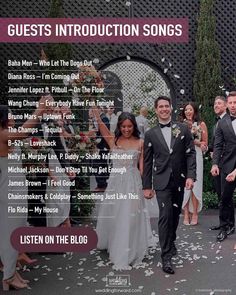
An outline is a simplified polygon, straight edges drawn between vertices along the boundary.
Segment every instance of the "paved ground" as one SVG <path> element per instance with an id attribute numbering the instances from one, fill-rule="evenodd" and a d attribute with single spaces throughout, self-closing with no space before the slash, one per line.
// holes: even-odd
<path id="1" fill-rule="evenodd" d="M 114 271 L 108 261 L 108 257 L 105 251 L 92 251 L 86 254 L 76 254 L 70 253 L 62 255 L 35 255 L 38 259 L 39 264 L 30 269 L 25 269 L 23 276 L 31 280 L 29 290 L 14 291 L 10 294 L 31 294 L 35 295 L 74 294 L 90 295 L 97 294 L 130 294 L 153 295 L 165 295 L 174 294 L 178 295 L 223 294 L 236 294 L 236 283 L 235 279 L 236 271 L 236 250 L 233 250 L 234 243 L 236 243 L 236 234 L 232 235 L 222 243 L 215 243 L 216 232 L 209 231 L 208 226 L 218 223 L 217 211 L 206 211 L 201 214 L 200 218 L 200 222 L 198 226 L 185 226 L 181 224 L 178 231 L 177 247 L 179 256 L 173 260 L 176 272 L 176 275 L 167 275 L 162 272 L 160 262 L 160 250 L 159 245 L 154 249 L 152 249 L 142 265 L 139 269 L 135 269 L 122 271 Z M 153 229 L 156 230 L 157 226 L 157 218 L 151 219 Z M 89 219 L 86 223 L 93 227 L 95 223 Z"/>

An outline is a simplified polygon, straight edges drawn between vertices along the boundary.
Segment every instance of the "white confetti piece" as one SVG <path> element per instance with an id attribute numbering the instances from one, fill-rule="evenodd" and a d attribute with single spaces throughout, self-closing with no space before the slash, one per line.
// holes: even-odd
<path id="1" fill-rule="evenodd" d="M 93 61 L 93 63 L 98 64 L 100 62 L 98 58 L 95 58 Z"/>
<path id="2" fill-rule="evenodd" d="M 161 60 L 163 64 L 165 60 L 165 59 L 164 56 Z"/>
<path id="3" fill-rule="evenodd" d="M 148 147 L 151 147 L 152 145 L 152 143 L 150 141 L 148 144 Z"/>
<path id="4" fill-rule="evenodd" d="M 128 54 L 126 57 L 127 60 L 131 60 L 131 58 Z"/>
<path id="5" fill-rule="evenodd" d="M 186 151 L 186 153 L 189 153 L 191 150 L 189 147 Z"/>
<path id="6" fill-rule="evenodd" d="M 181 89 L 180 92 L 182 95 L 186 92 L 185 91 L 184 89 Z"/>
<path id="7" fill-rule="evenodd" d="M 164 71 L 164 73 L 167 73 L 168 72 L 168 68 L 165 68 Z"/>
<path id="8" fill-rule="evenodd" d="M 180 76 L 176 74 L 174 74 L 174 77 L 178 79 L 180 78 Z"/>
<path id="9" fill-rule="evenodd" d="M 130 6 L 131 4 L 130 0 L 129 2 L 128 0 L 126 3 L 126 6 Z"/>
<path id="10" fill-rule="evenodd" d="M 150 276 L 155 273 L 151 270 L 145 270 L 145 276 Z"/>

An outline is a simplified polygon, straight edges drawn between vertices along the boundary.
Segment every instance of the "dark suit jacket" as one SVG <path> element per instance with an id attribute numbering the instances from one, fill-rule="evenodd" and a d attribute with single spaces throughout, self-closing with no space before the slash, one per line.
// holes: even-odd
<path id="1" fill-rule="evenodd" d="M 233 128 L 231 119 L 229 115 L 227 115 L 221 120 L 220 121 L 216 130 L 214 146 L 213 159 L 213 164 L 220 165 L 222 169 L 223 172 L 227 174 L 233 171 L 235 167 L 236 163 L 236 135 Z"/>
<path id="2" fill-rule="evenodd" d="M 159 124 L 153 128 L 146 132 L 144 144 L 144 161 L 143 184 L 143 189 L 152 189 L 152 177 L 153 179 L 153 188 L 156 190 L 164 190 L 168 184 L 171 174 L 177 187 L 184 187 L 186 178 L 196 179 L 196 153 L 191 133 L 187 125 L 182 123 L 176 123 L 172 122 L 171 139 L 171 151 L 170 151 L 162 134 Z M 175 134 L 178 129 L 179 135 Z"/>
<path id="3" fill-rule="evenodd" d="M 215 138 L 216 128 L 218 125 L 220 120 L 222 120 L 227 114 L 226 112 L 225 114 L 222 119 L 221 119 L 213 126 L 212 131 L 212 136 L 210 144 L 208 146 L 208 150 L 209 152 L 213 152 Z"/>

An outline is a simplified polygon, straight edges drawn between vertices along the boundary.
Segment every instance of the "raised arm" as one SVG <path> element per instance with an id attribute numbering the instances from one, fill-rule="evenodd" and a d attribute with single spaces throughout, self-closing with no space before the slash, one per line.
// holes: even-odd
<path id="1" fill-rule="evenodd" d="M 201 140 L 200 144 L 201 142 L 200 146 L 203 152 L 205 152 L 207 150 L 208 144 L 208 132 L 207 127 L 205 123 L 205 122 L 202 121 L 200 125 L 202 130 L 202 136 Z"/>
<path id="2" fill-rule="evenodd" d="M 92 107 L 93 114 L 95 118 L 98 125 L 99 130 L 102 136 L 109 146 L 111 148 L 113 147 L 114 141 L 114 136 L 107 127 L 102 120 L 99 113 L 98 109 L 94 107 L 93 109 Z"/>

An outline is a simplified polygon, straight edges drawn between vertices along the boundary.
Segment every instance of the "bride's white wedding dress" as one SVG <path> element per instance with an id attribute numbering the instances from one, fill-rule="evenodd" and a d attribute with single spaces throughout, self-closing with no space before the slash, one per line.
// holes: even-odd
<path id="1" fill-rule="evenodd" d="M 155 242 L 151 230 L 150 220 L 144 197 L 142 191 L 142 184 L 140 172 L 138 169 L 138 163 L 140 155 L 140 150 L 135 150 L 113 149 L 112 155 L 122 156 L 122 155 L 130 157 L 130 159 L 113 159 L 113 167 L 116 171 L 111 172 L 107 188 L 104 194 L 104 200 L 100 205 L 96 230 L 98 237 L 97 249 L 108 249 L 110 261 L 114 264 L 114 268 L 119 269 L 126 269 L 133 265 L 141 263 L 146 253 L 149 246 L 154 246 Z M 125 168 L 126 171 L 122 174 L 116 172 Z"/>

